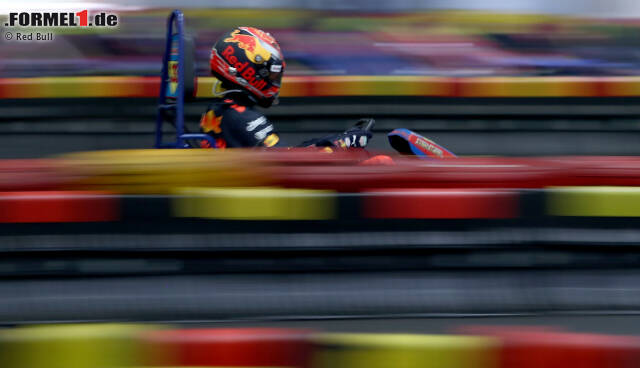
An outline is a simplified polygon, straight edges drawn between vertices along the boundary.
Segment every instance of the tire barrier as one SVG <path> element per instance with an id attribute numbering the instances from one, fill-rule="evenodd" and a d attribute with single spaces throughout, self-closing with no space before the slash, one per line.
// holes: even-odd
<path id="1" fill-rule="evenodd" d="M 367 217 L 389 219 L 487 219 L 514 218 L 518 216 L 518 195 L 515 191 L 455 189 L 407 190 L 398 190 L 389 189 L 364 192 L 363 202 L 364 206 L 363 215 Z"/>
<path id="2" fill-rule="evenodd" d="M 54 190 L 63 187 L 71 178 L 67 177 L 58 160 L 52 159 L 15 159 L 13 160 L 0 160 L 0 191 Z"/>
<path id="3" fill-rule="evenodd" d="M 142 363 L 140 346 L 138 334 L 148 327 L 120 324 L 87 324 L 85 325 L 48 325 L 6 329 L 0 330 L 0 366 L 4 367 L 39 368 L 91 368 L 100 367 L 109 368 L 132 367 L 138 366 Z"/>
<path id="4" fill-rule="evenodd" d="M 476 77 L 456 78 L 420 76 L 284 76 L 281 97 L 365 96 L 417 96 L 481 98 L 495 97 L 640 97 L 640 77 L 627 76 L 623 78 L 611 77 Z M 93 76 L 75 77 L 6 78 L 0 79 L 0 98 L 9 99 L 52 98 L 156 98 L 159 93 L 159 77 L 125 76 Z M 196 98 L 213 98 L 215 77 L 199 77 L 197 81 Z"/>
<path id="5" fill-rule="evenodd" d="M 157 367 L 308 367 L 311 358 L 312 346 L 309 337 L 312 331 L 269 328 L 248 328 L 228 329 L 186 329 L 154 331 L 146 334 L 143 338 L 143 344 L 148 352 L 146 365 Z"/>
<path id="6" fill-rule="evenodd" d="M 271 168 L 273 181 L 278 185 L 286 187 L 330 189 L 346 192 L 358 192 L 365 189 L 409 188 L 523 188 L 541 188 L 547 185 L 564 185 L 567 167 L 556 164 L 553 160 L 506 158 L 465 158 L 428 161 L 394 157 L 395 165 L 368 166 L 346 165 L 328 165 L 276 166 Z"/>
<path id="7" fill-rule="evenodd" d="M 421 231 L 443 225 L 440 221 L 475 221 L 473 229 L 486 229 L 488 233 L 467 233 L 465 237 L 477 237 L 479 243 L 491 242 L 538 243 L 558 241 L 592 242 L 596 239 L 606 239 L 611 232 L 602 232 L 614 225 L 636 233 L 617 232 L 614 237 L 630 244 L 640 237 L 636 224 L 629 223 L 640 214 L 640 157 L 465 158 L 441 160 L 422 160 L 396 156 L 394 165 L 359 165 L 368 155 L 365 151 L 329 153 L 305 150 L 277 150 L 271 151 L 186 149 L 182 150 L 131 150 L 76 153 L 45 160 L 0 160 L 0 224 L 19 223 L 142 223 L 169 231 L 195 220 L 218 224 L 208 226 L 210 232 L 226 232 L 229 222 L 266 221 L 276 226 L 260 228 L 266 232 L 300 230 L 304 233 L 328 232 Z M 452 233 L 420 234 L 426 243 L 450 244 L 471 241 L 452 232 L 463 227 L 449 227 Z M 5 226 L 8 233 L 35 231 L 39 234 L 58 234 L 67 230 Z M 507 231 L 507 237 L 492 233 L 506 224 L 519 227 L 518 231 Z M 343 236 L 335 236 L 336 243 L 342 243 Z M 102 232 L 115 232 L 119 230 L 102 228 Z M 314 222 L 320 230 L 304 224 Z M 373 241 L 372 236 L 361 236 L 368 242 Z"/>
<path id="8" fill-rule="evenodd" d="M 314 337 L 315 349 L 313 367 L 321 368 L 328 367 L 345 368 L 412 367 L 441 367 L 462 368 L 467 367 L 490 368 L 498 368 L 498 342 L 489 338 L 439 335 L 370 334 L 320 334 Z"/>
<path id="9" fill-rule="evenodd" d="M 260 151 L 252 150 L 214 150 L 192 149 L 188 150 L 132 150 L 89 152 L 69 154 L 52 160 L 51 181 L 59 180 L 58 189 L 97 190 L 130 194 L 168 194 L 178 187 L 238 187 L 275 186 L 291 188 L 324 189 L 348 193 L 370 189 L 435 188 L 481 188 L 494 189 L 498 188 L 535 189 L 553 186 L 640 186 L 640 158 L 632 157 L 468 158 L 438 160 L 422 160 L 400 156 L 394 157 L 395 165 L 360 165 L 369 155 L 363 151 L 326 153 L 301 149 Z"/>
<path id="10" fill-rule="evenodd" d="M 337 197 L 329 191 L 256 187 L 258 188 L 186 188 L 177 191 L 177 195 L 173 200 L 174 216 L 210 219 L 233 220 L 327 220 L 337 218 L 336 205 Z"/>
<path id="11" fill-rule="evenodd" d="M 305 221 L 400 219 L 430 220 L 465 219 L 471 220 L 488 219 L 515 219 L 521 217 L 541 215 L 535 207 L 529 208 L 522 205 L 523 199 L 529 192 L 512 190 L 493 191 L 464 189 L 460 190 L 381 190 L 344 194 L 323 190 L 258 187 L 248 188 L 184 188 L 174 190 L 175 195 L 161 196 L 134 196 L 84 191 L 0 192 L 0 223 L 34 223 L 133 222 L 150 220 L 177 221 L 184 219 L 220 220 L 229 221 Z M 557 210 L 554 204 L 567 202 L 555 190 L 547 200 L 551 212 Z M 548 215 L 564 215 L 564 213 L 549 212 Z M 620 212 L 619 216 L 627 216 L 628 212 Z M 584 216 L 596 216 L 600 213 L 591 213 Z M 569 197 L 569 201 L 577 201 Z"/>
<path id="12" fill-rule="evenodd" d="M 87 152 L 65 155 L 59 158 L 60 171 L 74 178 L 66 187 L 76 190 L 97 190 L 133 194 L 169 194 L 177 187 L 192 186 L 250 186 L 269 185 L 271 181 L 258 162 L 254 163 L 250 152 L 230 152 L 216 151 L 214 155 L 210 150 L 189 149 L 179 150 L 166 150 L 132 150 Z"/>
<path id="13" fill-rule="evenodd" d="M 28 192 L 0 192 L 0 223 L 47 223 L 74 222 L 78 223 L 87 222 L 106 222 L 119 220 L 119 210 L 118 198 L 109 194 L 90 192 L 53 191 L 32 191 Z"/>
<path id="14" fill-rule="evenodd" d="M 520 326 L 516 328 L 512 327 L 492 328 L 472 328 L 469 332 L 480 335 L 491 336 L 501 341 L 500 358 L 501 366 L 507 368 L 523 368 L 544 367 L 557 368 L 571 366 L 592 368 L 601 367 L 631 367 L 637 365 L 640 360 L 640 338 L 631 336 L 592 334 L 547 330 Z"/>
<path id="15" fill-rule="evenodd" d="M 640 338 L 633 336 L 575 333 L 544 328 L 528 327 L 472 328 L 461 335 L 434 335 L 371 333 L 331 333 L 275 328 L 204 328 L 182 329 L 142 327 L 133 325 L 95 324 L 91 325 L 69 325 L 8 328 L 0 331 L 0 361 L 5 368 L 184 367 L 280 367 L 303 368 L 401 367 L 494 368 L 564 367 L 568 366 L 622 368 L 637 366 L 640 362 Z"/>
<path id="16" fill-rule="evenodd" d="M 548 190 L 547 197 L 547 213 L 554 216 L 604 217 L 640 217 L 640 187 L 586 187 L 574 187 L 552 188 Z"/>
<path id="17" fill-rule="evenodd" d="M 237 221 L 276 221 L 383 220 L 387 219 L 408 220 L 481 220 L 517 219 L 525 222 L 530 219 L 574 217 L 595 219 L 614 218 L 628 219 L 640 217 L 640 187 L 556 187 L 544 190 L 486 189 L 394 189 L 365 191 L 358 193 L 340 193 L 324 190 L 261 187 L 239 188 L 202 188 L 176 188 L 173 195 L 129 195 L 90 191 L 46 191 L 0 192 L 0 223 L 41 223 L 130 222 L 154 220 L 175 221 L 186 219 Z"/>

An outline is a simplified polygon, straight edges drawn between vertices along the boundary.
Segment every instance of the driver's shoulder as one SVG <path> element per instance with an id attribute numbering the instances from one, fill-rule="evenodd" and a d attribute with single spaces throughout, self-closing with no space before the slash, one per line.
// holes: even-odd
<path id="1" fill-rule="evenodd" d="M 220 100 L 210 105 L 209 109 L 214 110 L 217 116 L 222 116 L 223 119 L 241 122 L 248 122 L 264 116 L 261 112 L 257 111 L 253 106 L 243 105 L 231 99 L 223 99 L 225 100 Z"/>

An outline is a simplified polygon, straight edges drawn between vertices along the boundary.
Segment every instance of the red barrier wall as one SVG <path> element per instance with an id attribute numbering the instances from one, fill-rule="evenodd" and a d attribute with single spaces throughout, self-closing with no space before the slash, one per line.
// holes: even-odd
<path id="1" fill-rule="evenodd" d="M 34 191 L 32 192 L 0 192 L 0 223 L 12 223 L 75 222 L 89 222 L 112 221 L 118 220 L 120 216 L 117 197 L 107 196 L 103 193 L 91 192 L 52 191 L 40 192 Z"/>
<path id="2" fill-rule="evenodd" d="M 573 333 L 535 327 L 493 327 L 462 329 L 458 331 L 472 334 L 499 338 L 502 344 L 501 353 L 501 368 L 564 368 L 568 367 L 597 368 L 605 367 L 610 368 L 635 367 L 640 361 L 640 338 L 633 336 L 618 336 L 599 334 Z"/>
<path id="3" fill-rule="evenodd" d="M 514 191 L 500 190 L 446 189 L 416 190 L 405 189 L 401 190 L 389 189 L 385 190 L 365 191 L 363 216 L 371 218 L 410 219 L 487 219 L 514 218 L 518 216 L 518 193 Z"/>
<path id="4" fill-rule="evenodd" d="M 186 329 L 155 331 L 148 334 L 143 339 L 146 346 L 152 353 L 148 355 L 151 361 L 147 364 L 153 366 L 198 367 L 308 367 L 311 357 L 311 345 L 307 338 L 311 331 L 298 330 L 263 328 L 247 328 L 245 329 Z"/>

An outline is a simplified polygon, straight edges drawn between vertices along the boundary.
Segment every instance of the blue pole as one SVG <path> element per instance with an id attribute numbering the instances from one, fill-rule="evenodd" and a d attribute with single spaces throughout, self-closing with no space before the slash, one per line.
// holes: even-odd
<path id="1" fill-rule="evenodd" d="M 174 11 L 170 16 L 167 23 L 167 35 L 165 45 L 165 49 L 163 57 L 160 86 L 160 92 L 158 100 L 158 110 L 156 122 L 156 127 L 155 148 L 161 148 L 163 144 L 163 136 L 162 132 L 163 122 L 163 111 L 166 107 L 167 102 L 166 99 L 166 84 L 169 79 L 168 72 L 168 64 L 171 47 L 173 28 L 173 22 L 176 12 Z"/>
<path id="2" fill-rule="evenodd" d="M 184 54 L 185 50 L 184 31 L 184 18 L 183 13 L 179 10 L 174 10 L 172 14 L 175 18 L 176 22 L 178 39 L 178 80 L 176 104 L 176 129 L 177 137 L 176 144 L 177 148 L 185 148 L 182 136 L 184 133 Z"/>

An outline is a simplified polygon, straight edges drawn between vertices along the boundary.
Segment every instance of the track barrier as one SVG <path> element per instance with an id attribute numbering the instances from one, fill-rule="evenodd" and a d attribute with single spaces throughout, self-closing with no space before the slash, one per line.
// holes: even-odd
<path id="1" fill-rule="evenodd" d="M 325 333 L 316 331 L 273 328 L 203 328 L 181 329 L 165 326 L 106 324 L 89 324 L 85 325 L 49 325 L 0 329 L 0 361 L 3 367 L 40 368 L 147 367 L 289 367 L 296 368 L 363 367 L 433 367 L 466 368 L 564 367 L 568 366 L 626 368 L 640 363 L 640 338 L 631 336 L 576 333 L 540 327 L 496 326 L 470 327 L 459 329 L 457 335 L 439 335 L 356 333 Z"/>

